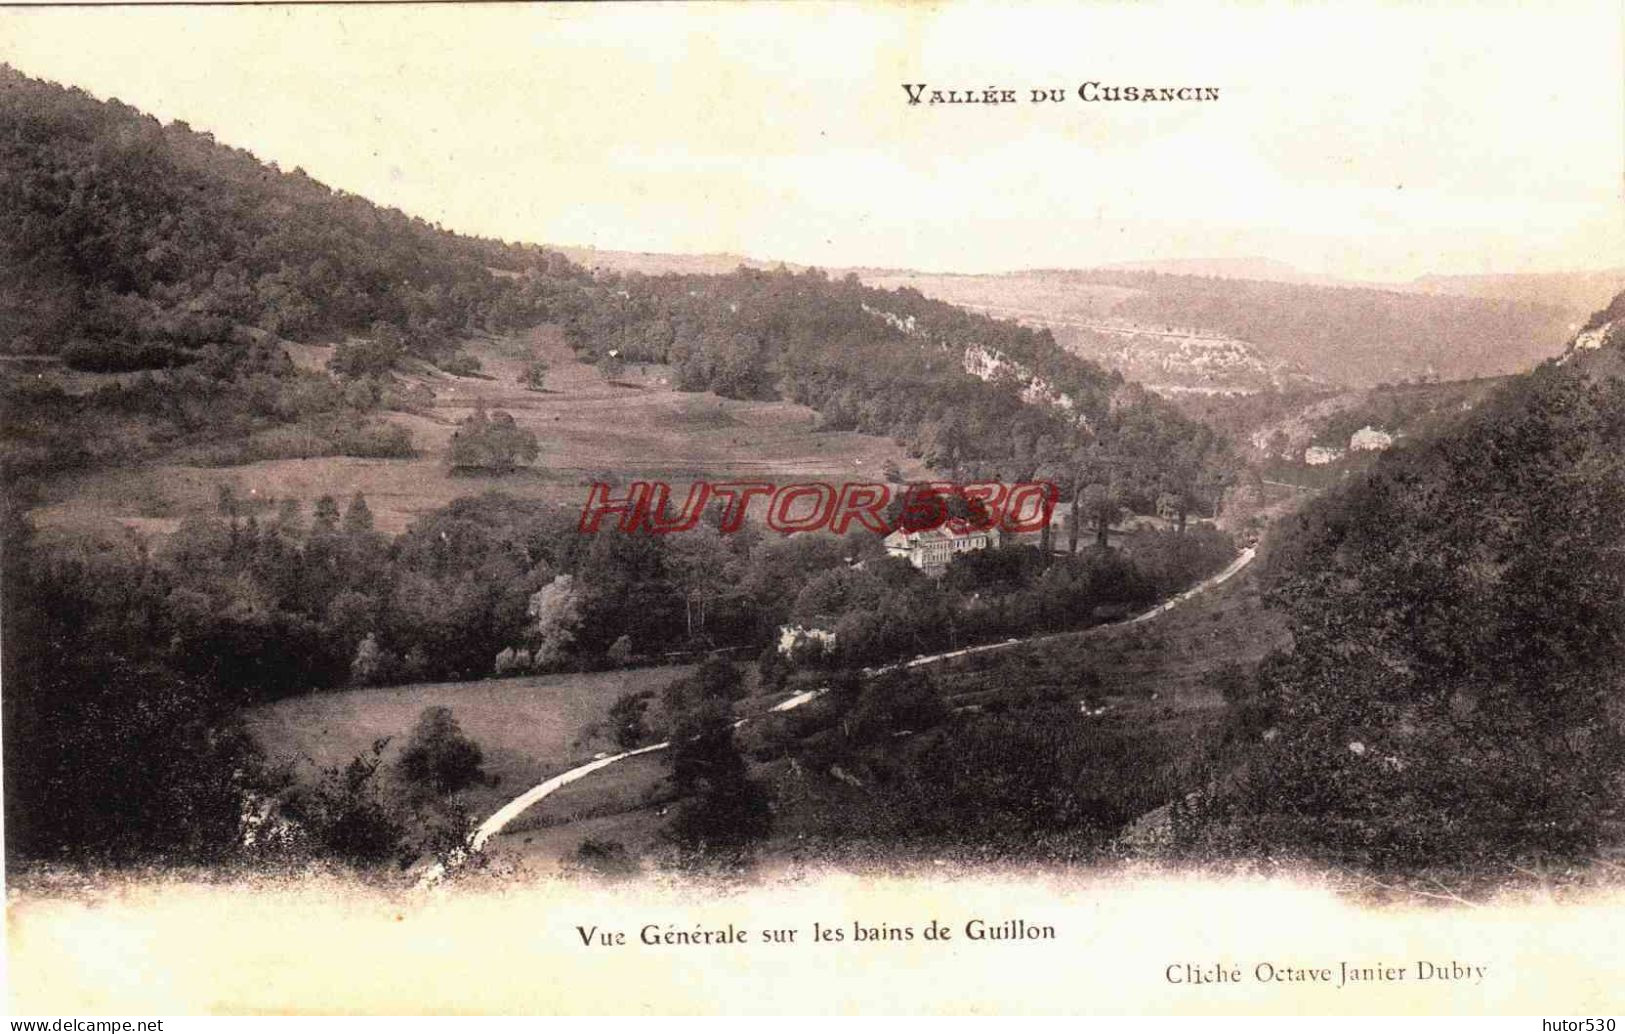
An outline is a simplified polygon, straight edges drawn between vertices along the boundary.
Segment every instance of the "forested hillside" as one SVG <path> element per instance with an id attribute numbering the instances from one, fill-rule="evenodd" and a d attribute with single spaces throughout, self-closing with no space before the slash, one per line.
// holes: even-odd
<path id="1" fill-rule="evenodd" d="M 297 170 L 286 173 L 175 122 L 167 126 L 128 107 L 0 69 L 0 259 L 0 410 L 6 480 L 55 476 L 76 468 L 129 464 L 169 455 L 213 465 L 289 456 L 404 457 L 415 448 L 406 430 L 381 418 L 386 411 L 418 409 L 424 402 L 389 375 L 394 366 L 413 357 L 467 373 L 477 365 L 457 349 L 467 335 L 555 319 L 591 287 L 586 274 L 552 252 L 464 238 L 319 184 Z M 339 344 L 330 370 L 306 369 L 290 360 L 286 345 L 300 340 Z"/>
<path id="2" fill-rule="evenodd" d="M 1227 443 L 1153 394 L 1058 348 L 1050 334 L 968 312 L 909 290 L 881 291 L 863 287 L 853 275 L 833 282 L 820 272 L 765 272 L 742 269 L 725 277 L 624 277 L 570 322 L 569 331 L 577 347 L 596 357 L 614 351 L 622 361 L 671 363 L 679 386 L 734 397 L 785 396 L 819 410 L 828 429 L 853 429 L 894 438 L 932 467 L 966 477 L 1053 480 L 1071 497 L 1093 484 L 1141 512 L 1150 512 L 1160 494 L 1170 494 L 1182 510 L 1210 511 L 1235 461 Z"/>
<path id="3" fill-rule="evenodd" d="M 235 325 L 249 324 L 294 341 L 340 336 L 384 323 L 399 329 L 408 350 L 431 360 L 449 355 L 458 335 L 470 329 L 511 327 L 545 313 L 549 299 L 586 275 L 557 254 L 455 236 L 417 219 L 326 187 L 297 170 L 285 173 L 177 121 L 166 126 L 116 101 L 99 103 L 81 92 L 33 81 L 9 67 L 0 67 L 0 205 L 9 215 L 0 228 L 0 348 L 12 354 L 57 354 L 86 369 L 135 369 L 178 365 L 212 342 L 227 342 Z M 494 271 L 532 274 L 521 289 Z"/>
<path id="4" fill-rule="evenodd" d="M 910 291 L 884 292 L 808 273 L 740 271 L 724 276 L 590 275 L 554 252 L 461 237 L 267 164 L 176 123 L 166 126 L 125 106 L 34 81 L 8 68 L 0 72 L 0 204 L 22 215 L 0 227 L 0 348 L 13 355 L 56 355 L 87 371 L 180 368 L 170 381 L 118 385 L 101 398 L 68 400 L 13 385 L 11 438 L 33 445 L 11 464 L 42 471 L 95 460 L 99 430 L 123 413 L 179 426 L 156 444 L 220 430 L 178 400 L 206 400 L 216 422 L 245 433 L 266 423 L 311 423 L 342 452 L 394 455 L 411 445 L 367 435 L 355 414 L 413 405 L 392 390 L 391 366 L 411 355 L 466 373 L 477 366 L 456 351 L 465 335 L 549 321 L 565 323 L 575 346 L 594 359 L 672 363 L 680 388 L 738 398 L 790 397 L 822 411 L 830 428 L 855 428 L 896 438 L 934 467 L 1023 479 L 1045 469 L 1059 481 L 1102 484 L 1139 501 L 1172 491 L 1194 508 L 1211 507 L 1226 458 L 1210 432 L 1118 377 L 1058 349 L 1049 335 L 968 313 Z M 341 341 L 330 379 L 302 377 L 277 354 L 278 339 Z M 52 406 L 82 433 L 43 432 Z"/>
<path id="5" fill-rule="evenodd" d="M 1625 737 L 1625 481 L 1625 353 L 1618 333 L 1606 333 L 1595 347 L 1580 347 L 1506 384 L 1469 415 L 1436 435 L 1386 453 L 1368 474 L 1312 503 L 1274 545 L 1268 568 L 1269 599 L 1287 617 L 1294 648 L 1265 662 L 1253 696 L 1238 707 L 1238 774 L 1217 783 L 1191 819 L 1201 848 L 1291 854 L 1378 869 L 1457 864 L 1477 867 L 1590 857 L 1618 840 Z M 1625 309 L 1624 294 L 1586 327 L 1605 331 Z"/>

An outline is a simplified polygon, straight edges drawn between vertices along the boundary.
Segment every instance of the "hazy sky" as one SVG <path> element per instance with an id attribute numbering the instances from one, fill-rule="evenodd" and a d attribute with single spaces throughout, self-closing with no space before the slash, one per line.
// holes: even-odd
<path id="1" fill-rule="evenodd" d="M 1393 280 L 1430 272 L 1488 272 L 1625 266 L 1625 7 L 1606 3 L 1129 5 L 781 4 L 0 10 L 0 58 L 27 73 L 114 97 L 350 191 L 467 232 L 527 241 L 649 251 L 730 252 L 809 263 L 974 271 L 1156 259 L 1267 256 L 1322 274 Z M 1081 104 L 1075 92 L 1083 82 L 1220 87 L 1216 104 Z M 908 106 L 901 83 L 1016 89 L 1023 103 L 996 107 Z M 1065 104 L 1027 104 L 1033 87 L 1066 88 Z"/>

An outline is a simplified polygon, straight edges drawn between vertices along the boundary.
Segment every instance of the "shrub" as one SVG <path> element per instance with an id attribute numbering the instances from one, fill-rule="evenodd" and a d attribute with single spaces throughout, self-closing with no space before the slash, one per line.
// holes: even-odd
<path id="1" fill-rule="evenodd" d="M 63 361 L 70 368 L 87 372 L 129 372 L 148 369 L 160 369 L 181 365 L 191 361 L 194 357 L 184 351 L 161 344 L 114 341 L 82 341 L 73 342 L 63 353 Z"/>
<path id="2" fill-rule="evenodd" d="M 637 868 L 636 862 L 624 844 L 618 840 L 588 837 L 580 844 L 575 853 L 575 861 L 582 868 L 602 876 L 620 877 L 634 874 Z"/>
<path id="3" fill-rule="evenodd" d="M 549 368 L 546 362 L 538 359 L 527 362 L 517 379 L 520 384 L 530 390 L 535 391 L 545 390 L 545 383 Z"/>
<path id="4" fill-rule="evenodd" d="M 609 713 L 615 742 L 624 749 L 631 749 L 643 745 L 648 735 L 645 716 L 653 695 L 652 689 L 623 694 L 610 706 Z"/>
<path id="5" fill-rule="evenodd" d="M 745 696 L 744 677 L 740 667 L 723 656 L 709 656 L 701 663 L 692 677 L 700 698 L 704 700 L 720 700 L 732 702 Z"/>
<path id="6" fill-rule="evenodd" d="M 439 706 L 427 708 L 423 711 L 399 762 L 401 772 L 412 784 L 442 795 L 455 792 L 482 779 L 483 754 L 478 745 L 464 734 L 449 708 Z"/>
<path id="7" fill-rule="evenodd" d="M 482 368 L 480 360 L 465 351 L 458 351 L 441 360 L 436 364 L 441 370 L 457 376 L 470 377 L 478 376 Z"/>
<path id="8" fill-rule="evenodd" d="M 407 827 L 401 816 L 382 796 L 376 778 L 388 738 L 374 741 L 370 752 L 358 756 L 342 769 L 327 769 L 317 787 L 293 798 L 289 811 L 327 853 L 351 864 L 361 866 L 377 865 L 401 855 Z"/>
<path id="9" fill-rule="evenodd" d="M 1238 704 L 1250 697 L 1252 689 L 1251 680 L 1246 670 L 1236 663 L 1230 663 L 1222 666 L 1211 673 L 1208 677 L 1208 683 L 1227 703 Z"/>
<path id="10" fill-rule="evenodd" d="M 777 643 L 769 643 L 760 653 L 758 659 L 758 674 L 761 691 L 765 693 L 777 692 L 784 689 L 791 672 L 791 665 L 788 659 L 779 649 Z"/>
<path id="11" fill-rule="evenodd" d="M 349 339 L 339 344 L 327 364 L 329 370 L 342 377 L 355 379 L 387 376 L 404 353 L 399 334 L 392 328 L 375 328 L 374 337 Z"/>

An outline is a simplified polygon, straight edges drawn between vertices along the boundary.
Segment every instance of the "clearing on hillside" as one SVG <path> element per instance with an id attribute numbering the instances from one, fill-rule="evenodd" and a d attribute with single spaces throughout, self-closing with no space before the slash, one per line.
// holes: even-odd
<path id="1" fill-rule="evenodd" d="M 494 490 L 575 509 L 584 503 L 587 483 L 600 479 L 622 484 L 638 478 L 669 482 L 681 495 L 690 479 L 749 479 L 776 483 L 844 479 L 881 481 L 884 463 L 895 460 L 906 478 L 924 477 L 928 470 L 887 439 L 851 432 L 820 432 L 816 411 L 788 401 L 744 401 L 675 390 L 668 367 L 633 363 L 611 384 L 593 366 L 577 361 L 557 326 L 547 325 L 510 337 L 468 341 L 465 349 L 483 363 L 479 376 L 457 377 L 415 362 L 401 379 L 424 384 L 435 397 L 422 413 L 388 412 L 384 418 L 411 431 L 417 457 L 398 459 L 335 457 L 267 460 L 229 468 L 168 464 L 130 469 L 99 470 L 58 480 L 33 516 L 42 529 L 171 533 L 186 514 L 213 511 L 220 485 L 230 486 L 238 499 L 271 507 L 286 497 L 301 500 L 307 512 L 323 494 L 342 499 L 363 492 L 380 531 L 399 533 L 414 519 L 461 498 Z M 508 475 L 451 475 L 446 462 L 447 447 L 459 421 L 481 407 L 504 410 L 537 436 L 541 451 L 533 467 Z M 548 362 L 545 390 L 531 391 L 518 384 L 519 373 L 533 356 Z M 320 368 L 331 349 L 303 344 L 289 349 L 301 365 Z"/>

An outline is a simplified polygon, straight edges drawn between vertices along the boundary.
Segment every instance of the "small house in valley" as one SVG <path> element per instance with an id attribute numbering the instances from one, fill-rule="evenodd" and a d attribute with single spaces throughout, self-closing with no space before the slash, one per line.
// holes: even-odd
<path id="1" fill-rule="evenodd" d="M 883 539 L 888 555 L 906 559 L 915 567 L 929 574 L 940 574 L 955 556 L 971 551 L 985 549 L 997 544 L 995 532 L 988 530 L 969 530 L 956 532 L 946 525 L 932 529 L 912 532 L 899 529 Z"/>

